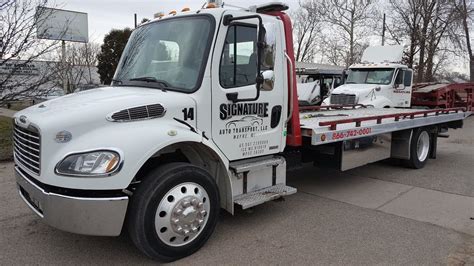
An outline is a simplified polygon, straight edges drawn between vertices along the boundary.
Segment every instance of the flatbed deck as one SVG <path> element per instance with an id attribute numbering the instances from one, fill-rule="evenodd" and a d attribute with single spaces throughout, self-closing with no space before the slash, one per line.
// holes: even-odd
<path id="1" fill-rule="evenodd" d="M 387 108 L 382 109 L 374 108 L 352 108 L 346 109 L 306 111 L 300 113 L 300 120 L 302 136 L 311 138 L 311 145 L 319 145 L 346 140 L 370 136 L 413 128 L 445 123 L 463 120 L 472 113 L 461 108 L 426 110 Z"/>

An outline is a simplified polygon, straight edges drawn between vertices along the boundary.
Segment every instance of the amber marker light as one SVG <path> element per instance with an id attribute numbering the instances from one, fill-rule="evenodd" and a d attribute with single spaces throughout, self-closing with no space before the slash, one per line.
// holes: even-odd
<path id="1" fill-rule="evenodd" d="M 106 168 L 106 172 L 108 173 L 112 171 L 117 165 L 118 161 L 118 157 L 116 155 L 109 163 Z"/>

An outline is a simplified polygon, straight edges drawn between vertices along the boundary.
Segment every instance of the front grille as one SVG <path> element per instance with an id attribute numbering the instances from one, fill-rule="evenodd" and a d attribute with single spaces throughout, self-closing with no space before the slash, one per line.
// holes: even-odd
<path id="1" fill-rule="evenodd" d="M 332 94 L 330 98 L 330 103 L 333 105 L 352 105 L 356 103 L 356 97 L 355 95 L 347 94 Z"/>
<path id="2" fill-rule="evenodd" d="M 39 131 L 35 128 L 31 126 L 28 129 L 15 125 L 14 128 L 13 138 L 14 142 L 14 155 L 18 163 L 25 168 L 29 169 L 29 170 L 38 175 L 40 175 L 40 136 Z"/>
<path id="3" fill-rule="evenodd" d="M 160 104 L 154 104 L 152 105 L 140 106 L 122 110 L 114 113 L 110 116 L 109 120 L 115 122 L 122 122 L 142 120 L 147 119 L 158 118 L 164 116 L 165 112 L 164 107 Z"/>

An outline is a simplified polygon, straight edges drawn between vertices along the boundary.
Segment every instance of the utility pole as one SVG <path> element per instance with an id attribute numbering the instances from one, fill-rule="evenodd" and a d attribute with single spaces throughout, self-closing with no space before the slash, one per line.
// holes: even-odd
<path id="1" fill-rule="evenodd" d="M 62 40 L 62 55 L 61 60 L 63 76 L 63 89 L 65 94 L 69 93 L 68 92 L 68 87 L 67 89 L 68 84 L 67 79 L 66 59 L 66 45 L 64 40 Z"/>
<path id="2" fill-rule="evenodd" d="M 134 17 L 134 27 L 137 28 L 137 15 L 135 12 Z"/>
<path id="3" fill-rule="evenodd" d="M 89 74 L 89 82 L 87 83 L 92 84 L 91 68 L 90 61 L 90 56 L 89 52 L 90 52 L 88 49 L 88 43 L 85 43 L 85 50 L 86 62 Z"/>
<path id="4" fill-rule="evenodd" d="M 386 23 L 386 15 L 384 12 L 383 17 L 383 22 L 382 37 L 382 45 L 383 47 L 385 43 L 385 39 Z"/>

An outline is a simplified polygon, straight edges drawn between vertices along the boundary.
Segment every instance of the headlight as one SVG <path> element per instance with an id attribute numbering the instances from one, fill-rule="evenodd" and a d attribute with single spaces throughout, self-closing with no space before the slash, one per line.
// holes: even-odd
<path id="1" fill-rule="evenodd" d="M 109 175 L 119 170 L 121 160 L 120 156 L 117 152 L 113 151 L 94 151 L 92 152 L 83 153 L 77 154 L 73 154 L 68 156 L 59 163 L 56 167 L 56 173 L 61 175 L 74 176 L 100 176 Z"/>

